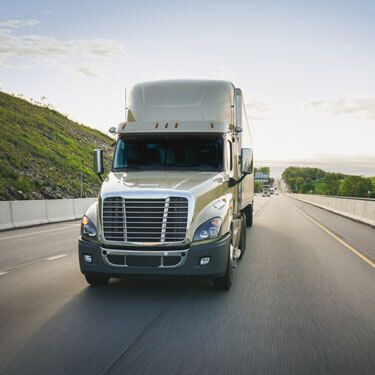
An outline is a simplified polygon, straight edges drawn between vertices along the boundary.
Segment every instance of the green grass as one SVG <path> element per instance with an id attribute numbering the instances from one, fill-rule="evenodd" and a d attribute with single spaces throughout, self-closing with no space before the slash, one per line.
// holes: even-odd
<path id="1" fill-rule="evenodd" d="M 96 148 L 104 149 L 106 169 L 109 170 L 113 140 L 101 132 L 72 121 L 56 111 L 43 107 L 36 106 L 26 101 L 1 92 L 0 94 L 0 200 L 57 198 L 68 197 L 79 197 L 80 193 L 79 175 L 82 171 L 84 180 L 84 196 L 92 196 L 98 193 L 100 181 L 92 171 L 92 151 Z"/>

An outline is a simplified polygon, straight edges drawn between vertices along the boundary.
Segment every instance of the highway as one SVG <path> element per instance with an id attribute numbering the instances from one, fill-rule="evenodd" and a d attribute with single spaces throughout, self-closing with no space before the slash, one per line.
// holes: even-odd
<path id="1" fill-rule="evenodd" d="M 78 222 L 67 222 L 10 231 L 0 233 L 0 374 L 297 374 L 375 374 L 375 268 L 371 265 L 375 260 L 375 229 L 281 195 L 269 198 L 256 196 L 254 226 L 247 232 L 247 251 L 234 272 L 234 283 L 230 292 L 218 292 L 205 280 L 157 279 L 150 278 L 114 280 L 106 287 L 90 288 L 79 271 L 77 255 Z"/>

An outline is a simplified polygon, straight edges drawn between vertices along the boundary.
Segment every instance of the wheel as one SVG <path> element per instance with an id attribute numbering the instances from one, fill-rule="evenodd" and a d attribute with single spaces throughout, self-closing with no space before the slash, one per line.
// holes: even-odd
<path id="1" fill-rule="evenodd" d="M 220 278 L 213 279 L 213 283 L 215 288 L 218 290 L 225 291 L 229 291 L 230 287 L 231 288 L 233 276 L 233 262 L 231 258 L 231 252 L 228 259 L 226 271 L 224 276 Z"/>
<path id="2" fill-rule="evenodd" d="M 246 215 L 243 215 L 243 219 L 241 229 L 240 242 L 239 247 L 241 250 L 241 254 L 239 258 L 240 259 L 242 258 L 246 250 Z"/>
<path id="3" fill-rule="evenodd" d="M 86 281 L 91 285 L 93 286 L 106 285 L 110 279 L 108 276 L 104 275 L 87 273 L 88 274 L 85 274 Z"/>
<path id="4" fill-rule="evenodd" d="M 253 224 L 253 205 L 251 204 L 245 208 L 244 212 L 246 216 L 246 227 L 251 227 Z"/>

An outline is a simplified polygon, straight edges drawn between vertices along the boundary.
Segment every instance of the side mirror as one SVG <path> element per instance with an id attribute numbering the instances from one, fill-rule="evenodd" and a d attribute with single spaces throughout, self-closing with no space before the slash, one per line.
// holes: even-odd
<path id="1" fill-rule="evenodd" d="M 116 127 L 112 126 L 113 127 L 110 127 L 108 131 L 110 132 L 108 133 L 115 134 L 116 132 Z"/>
<path id="2" fill-rule="evenodd" d="M 253 171 L 253 154 L 251 149 L 249 148 L 242 148 L 241 151 L 241 173 L 246 175 L 247 174 L 251 174 Z"/>
<path id="3" fill-rule="evenodd" d="M 99 175 L 103 174 L 104 170 L 103 155 L 103 150 L 101 149 L 95 149 L 93 153 L 93 169 L 94 173 L 98 175 L 101 179 L 101 176 Z"/>

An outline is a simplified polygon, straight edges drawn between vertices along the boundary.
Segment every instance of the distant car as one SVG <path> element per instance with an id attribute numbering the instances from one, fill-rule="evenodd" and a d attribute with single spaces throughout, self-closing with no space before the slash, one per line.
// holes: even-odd
<path id="1" fill-rule="evenodd" d="M 275 189 L 274 188 L 270 188 L 270 195 L 275 194 Z"/>
<path id="2" fill-rule="evenodd" d="M 270 197 L 270 190 L 266 189 L 263 189 L 262 196 L 263 197 Z"/>

